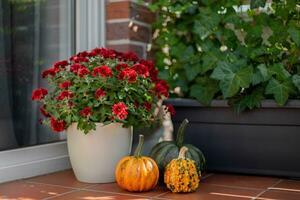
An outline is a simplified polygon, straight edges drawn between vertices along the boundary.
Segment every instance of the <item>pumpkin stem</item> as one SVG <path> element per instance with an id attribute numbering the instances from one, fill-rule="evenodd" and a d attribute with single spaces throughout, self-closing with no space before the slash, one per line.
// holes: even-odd
<path id="1" fill-rule="evenodd" d="M 179 148 L 181 148 L 183 146 L 184 140 L 185 131 L 186 127 L 189 122 L 187 119 L 184 119 L 179 128 L 177 134 L 176 143 Z"/>
<path id="2" fill-rule="evenodd" d="M 184 146 L 182 147 L 181 148 L 179 154 L 178 159 L 185 159 L 186 156 L 185 155 L 188 150 L 188 148 Z"/>
<path id="3" fill-rule="evenodd" d="M 143 147 L 144 141 L 144 135 L 140 134 L 139 137 L 139 142 L 137 147 L 134 153 L 135 158 L 136 157 L 140 157 L 141 156 L 141 152 Z"/>

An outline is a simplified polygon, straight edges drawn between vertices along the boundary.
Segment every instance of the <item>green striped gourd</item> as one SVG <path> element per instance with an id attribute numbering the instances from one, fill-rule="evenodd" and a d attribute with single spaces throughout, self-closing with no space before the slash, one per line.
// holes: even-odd
<path id="1" fill-rule="evenodd" d="M 163 141 L 155 145 L 152 149 L 150 153 L 150 157 L 151 157 L 155 160 L 158 165 L 161 174 L 163 174 L 166 166 L 171 160 L 176 158 L 178 157 L 180 148 L 184 146 L 188 148 L 188 150 L 186 153 L 186 157 L 195 161 L 197 167 L 199 171 L 203 172 L 205 168 L 206 162 L 205 158 L 203 154 L 200 149 L 199 149 L 193 145 L 189 144 L 184 144 L 184 140 L 185 130 L 188 123 L 188 119 L 185 119 L 181 124 L 178 130 L 177 134 L 176 141 Z"/>

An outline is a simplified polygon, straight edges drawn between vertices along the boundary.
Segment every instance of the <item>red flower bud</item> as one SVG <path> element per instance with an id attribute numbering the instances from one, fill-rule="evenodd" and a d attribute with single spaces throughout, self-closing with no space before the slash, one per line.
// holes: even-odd
<path id="1" fill-rule="evenodd" d="M 168 98 L 169 96 L 169 87 L 165 81 L 163 80 L 158 80 L 160 81 L 156 82 L 155 87 L 155 91 L 158 97 L 161 98 L 159 97 L 164 96 Z"/>
<path id="2" fill-rule="evenodd" d="M 68 99 L 73 97 L 73 93 L 71 91 L 66 90 L 64 91 L 63 91 L 59 94 L 60 95 L 55 98 L 58 100 L 62 100 L 66 98 Z"/>
<path id="3" fill-rule="evenodd" d="M 34 90 L 32 93 L 32 100 L 38 101 L 44 98 L 44 95 L 45 97 L 48 93 L 47 89 L 43 88 L 41 88 Z"/>
<path id="4" fill-rule="evenodd" d="M 168 104 L 167 103 L 166 107 L 168 111 L 169 113 L 170 111 L 171 116 L 175 116 L 176 112 L 174 107 L 172 106 L 174 105 Z"/>
<path id="5" fill-rule="evenodd" d="M 106 92 L 100 88 L 99 88 L 95 91 L 95 95 L 96 99 L 98 99 L 105 96 L 106 94 Z"/>
<path id="6" fill-rule="evenodd" d="M 70 83 L 72 82 L 68 80 L 66 81 L 65 81 L 59 84 L 59 87 L 62 89 L 66 89 L 70 87 L 72 83 Z"/>
<path id="7" fill-rule="evenodd" d="M 51 117 L 51 121 L 50 124 L 53 131 L 58 132 L 64 131 L 65 129 L 66 124 L 65 121 L 61 120 L 59 121 L 57 120 L 53 117 Z"/>
<path id="8" fill-rule="evenodd" d="M 83 117 L 87 117 L 91 115 L 92 113 L 92 109 L 90 107 L 86 107 L 84 108 L 80 111 L 80 115 Z"/>

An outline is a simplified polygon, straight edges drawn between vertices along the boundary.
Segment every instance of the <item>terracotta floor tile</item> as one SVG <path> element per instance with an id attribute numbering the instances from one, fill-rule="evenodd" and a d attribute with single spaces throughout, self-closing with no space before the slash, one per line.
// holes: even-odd
<path id="1" fill-rule="evenodd" d="M 293 192 L 281 191 L 269 190 L 261 195 L 261 196 L 256 199 L 259 200 L 299 200 L 300 198 L 300 193 L 298 192 Z"/>
<path id="2" fill-rule="evenodd" d="M 239 175 L 229 174 L 215 174 L 203 180 L 203 183 L 221 185 L 250 188 L 257 189 L 266 189 L 270 187 L 280 180 L 281 179 L 268 177 L 252 176 Z"/>
<path id="3" fill-rule="evenodd" d="M 122 190 L 115 183 L 105 184 L 94 184 L 82 183 L 76 180 L 72 170 L 65 171 L 14 182 L 0 184 L 0 200 L 38 200 L 46 198 L 57 200 L 61 199 L 70 200 L 116 200 L 123 199 L 127 200 L 131 199 L 136 200 L 157 199 L 192 200 L 225 200 L 252 199 L 269 187 L 269 190 L 256 199 L 263 200 L 300 200 L 300 181 L 290 180 L 281 180 L 277 178 L 236 175 L 232 174 L 207 174 L 207 177 L 201 181 L 202 183 L 198 191 L 190 194 L 173 194 L 167 190 L 164 186 L 160 185 L 153 191 L 141 193 L 133 193 Z M 73 188 L 80 188 L 83 190 L 73 190 Z M 273 184 L 278 183 L 277 186 Z"/>
<path id="4" fill-rule="evenodd" d="M 290 180 L 283 180 L 283 181 L 271 188 L 270 189 L 278 190 L 283 191 L 288 191 L 299 192 L 300 194 L 300 181 Z"/>
<path id="5" fill-rule="evenodd" d="M 28 179 L 25 180 L 28 181 L 40 183 L 44 183 L 49 184 L 62 186 L 76 188 L 82 188 L 87 187 L 94 184 L 83 183 L 78 181 L 77 181 L 74 174 L 72 170 L 68 170 L 64 171 L 51 174 L 40 176 Z"/>
<path id="6" fill-rule="evenodd" d="M 124 195 L 108 193 L 99 192 L 87 191 L 79 191 L 71 193 L 68 194 L 53 198 L 50 200 L 150 200 L 149 198 L 145 197 L 141 197 L 128 195 Z"/>
<path id="7" fill-rule="evenodd" d="M 147 192 L 138 192 L 134 193 L 126 191 L 122 189 L 115 183 L 112 183 L 108 184 L 98 184 L 95 186 L 90 187 L 89 189 L 94 190 L 102 191 L 119 193 L 126 194 L 133 194 L 147 197 L 151 197 L 159 195 L 168 191 L 166 187 L 162 186 L 157 186 L 154 190 Z"/>
<path id="8" fill-rule="evenodd" d="M 70 191 L 72 190 L 70 189 L 59 187 L 40 184 L 27 183 L 23 181 L 15 181 L 17 182 L 12 182 L 8 183 L 0 184 L 0 200 L 36 200 L 54 196 Z"/>
<path id="9" fill-rule="evenodd" d="M 252 198 L 257 196 L 263 190 L 252 190 L 232 188 L 225 187 L 212 185 L 208 184 L 202 184 L 196 192 L 187 194 L 180 194 L 168 193 L 161 196 L 160 197 L 160 198 L 164 198 L 178 200 L 239 200 L 243 200 L 252 199 Z"/>

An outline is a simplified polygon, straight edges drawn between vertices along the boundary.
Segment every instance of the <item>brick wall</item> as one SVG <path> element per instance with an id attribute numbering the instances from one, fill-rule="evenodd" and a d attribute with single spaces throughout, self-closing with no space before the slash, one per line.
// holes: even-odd
<path id="1" fill-rule="evenodd" d="M 112 48 L 121 51 L 134 51 L 140 56 L 144 58 L 149 57 L 149 54 L 147 54 L 147 49 L 152 37 L 151 24 L 155 19 L 155 15 L 148 10 L 146 6 L 141 5 L 137 4 L 135 0 L 106 0 L 106 43 L 108 48 Z"/>

